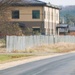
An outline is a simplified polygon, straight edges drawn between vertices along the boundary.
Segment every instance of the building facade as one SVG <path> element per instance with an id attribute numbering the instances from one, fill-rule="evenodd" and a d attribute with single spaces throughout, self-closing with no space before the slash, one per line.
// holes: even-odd
<path id="1" fill-rule="evenodd" d="M 48 5 L 44 7 L 45 14 L 43 15 L 45 15 L 44 22 L 45 34 L 48 35 L 55 35 L 56 33 L 56 25 L 59 24 L 59 8 L 56 7 L 49 4 Z M 49 5 L 50 5 L 50 6 L 49 7 Z"/>
<path id="2" fill-rule="evenodd" d="M 56 33 L 56 25 L 59 24 L 59 7 L 49 4 L 51 3 L 47 4 L 47 3 L 36 0 L 31 0 L 31 3 L 30 0 L 27 0 L 27 3 L 26 0 L 23 0 L 23 2 L 17 3 L 13 4 L 15 3 L 11 4 L 10 9 L 12 9 L 8 11 L 9 15 L 9 20 L 12 22 L 20 23 L 19 24 L 22 28 L 26 27 L 24 28 L 29 29 L 28 32 L 30 32 L 32 34 L 38 33 L 48 35 L 55 35 Z"/>

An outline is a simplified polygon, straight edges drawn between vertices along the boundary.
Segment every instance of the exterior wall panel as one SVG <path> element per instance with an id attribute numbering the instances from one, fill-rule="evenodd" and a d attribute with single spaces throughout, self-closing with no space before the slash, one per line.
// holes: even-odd
<path id="1" fill-rule="evenodd" d="M 30 6 L 28 7 L 13 7 L 9 8 L 12 9 L 8 12 L 10 12 L 9 17 L 10 21 L 43 21 L 42 16 L 43 18 L 43 10 L 42 12 L 43 7 L 41 6 L 36 6 L 38 7 L 34 6 L 36 7 Z M 20 18 L 18 19 L 12 19 L 12 18 L 11 14 L 12 16 L 11 11 L 13 10 L 19 10 L 20 14 Z M 32 10 L 40 10 L 40 19 L 33 19 L 32 16 Z"/>
<path id="2" fill-rule="evenodd" d="M 44 7 L 45 15 L 46 16 L 44 20 L 45 30 L 46 30 L 46 34 L 51 35 L 55 35 L 56 33 L 56 25 L 59 24 L 59 10 L 51 7 Z"/>
<path id="3" fill-rule="evenodd" d="M 59 24 L 59 9 L 53 8 L 54 7 L 42 6 L 38 6 L 32 7 L 34 6 L 27 6 L 29 7 L 25 6 L 20 6 L 16 7 L 10 7 L 11 10 L 8 11 L 10 21 L 13 22 L 24 22 L 25 24 L 25 26 L 32 28 L 34 26 L 40 26 L 41 30 L 41 33 L 45 33 L 47 35 L 53 35 L 54 34 L 55 36 L 56 32 L 56 25 Z M 11 11 L 13 10 L 19 10 L 20 16 L 20 18 L 18 19 L 12 19 L 12 16 Z M 33 19 L 32 16 L 32 11 L 34 10 L 40 10 L 40 19 Z"/>

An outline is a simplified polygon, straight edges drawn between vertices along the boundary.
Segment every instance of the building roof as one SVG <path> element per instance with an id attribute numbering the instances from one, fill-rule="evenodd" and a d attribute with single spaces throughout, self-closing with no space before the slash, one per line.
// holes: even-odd
<path id="1" fill-rule="evenodd" d="M 27 6 L 25 5 L 30 6 L 30 5 L 33 6 L 45 6 L 52 7 L 58 9 L 60 9 L 58 6 L 50 4 L 51 3 L 42 2 L 44 1 L 34 0 L 20 0 L 16 2 L 12 2 L 11 5 L 14 6 Z"/>
<path id="2" fill-rule="evenodd" d="M 64 28 L 69 28 L 67 29 L 71 32 L 75 32 L 75 25 L 71 25 L 65 24 L 59 24 L 61 25 L 57 25 L 56 28 L 59 28 L 59 32 L 66 32 L 66 29 Z"/>
<path id="3" fill-rule="evenodd" d="M 56 8 L 57 9 L 61 9 L 59 6 L 55 5 L 54 5 L 49 2 L 50 3 L 45 4 L 49 7 Z"/>
<path id="4" fill-rule="evenodd" d="M 58 27 L 56 28 L 68 28 L 68 24 L 60 24 L 56 26 Z"/>
<path id="5" fill-rule="evenodd" d="M 37 5 L 42 6 L 46 5 L 46 3 L 38 0 L 21 0 L 18 2 L 14 2 L 10 5 L 16 6 L 20 6 L 31 5 Z"/>
<path id="6" fill-rule="evenodd" d="M 59 28 L 59 32 L 62 33 L 68 33 L 68 30 L 67 30 L 69 28 L 68 24 L 60 24 L 55 27 L 58 28 Z M 67 29 L 66 29 L 66 28 L 67 28 Z"/>

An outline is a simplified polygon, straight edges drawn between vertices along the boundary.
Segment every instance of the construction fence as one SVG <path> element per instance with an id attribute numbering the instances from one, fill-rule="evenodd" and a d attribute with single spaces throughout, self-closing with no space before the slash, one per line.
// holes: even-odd
<path id="1" fill-rule="evenodd" d="M 35 35 L 33 36 L 7 36 L 6 39 L 6 47 L 8 52 L 11 52 L 17 50 L 25 50 L 25 49 L 37 46 L 40 46 L 46 44 L 54 44 L 60 42 L 74 43 L 75 43 L 75 36 L 53 36 L 39 35 Z"/>

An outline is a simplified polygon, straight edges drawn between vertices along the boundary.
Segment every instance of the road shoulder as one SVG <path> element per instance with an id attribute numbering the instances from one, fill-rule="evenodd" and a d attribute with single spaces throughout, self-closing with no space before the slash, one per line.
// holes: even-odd
<path id="1" fill-rule="evenodd" d="M 70 52 L 68 53 L 60 53 L 62 54 L 59 53 L 50 55 L 42 56 L 34 57 L 22 60 L 14 61 L 2 64 L 0 64 L 0 70 L 2 70 L 13 67 L 27 63 L 40 60 L 53 57 L 59 56 L 71 53 L 72 53 L 74 52 Z"/>

